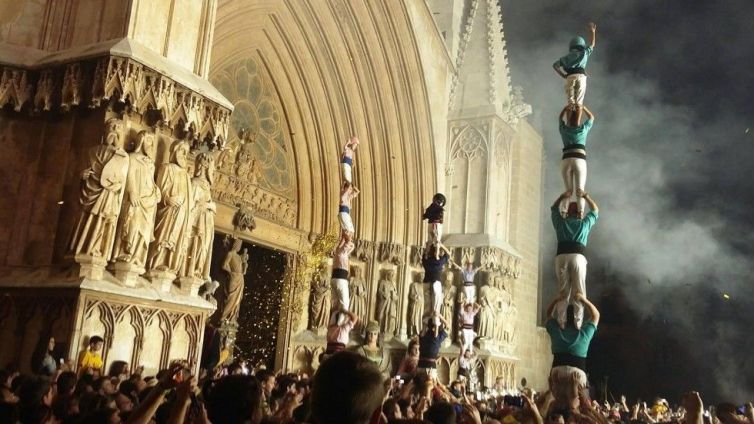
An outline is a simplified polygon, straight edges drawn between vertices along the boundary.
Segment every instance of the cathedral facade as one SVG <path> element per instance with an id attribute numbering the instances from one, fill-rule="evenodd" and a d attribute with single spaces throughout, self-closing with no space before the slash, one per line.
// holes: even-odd
<path id="1" fill-rule="evenodd" d="M 328 301 L 327 289 L 319 290 L 330 268 L 340 186 L 340 151 L 351 134 L 361 139 L 353 180 L 361 191 L 353 206 L 357 243 L 351 261 L 351 285 L 362 323 L 378 320 L 388 365 L 399 359 L 416 328 L 412 324 L 412 283 L 421 280 L 420 248 L 426 237 L 421 215 L 436 191 L 447 196 L 444 241 L 456 261 L 484 267 L 475 280 L 484 308 L 478 321 L 478 372 L 488 386 L 499 377 L 511 389 L 525 377 L 534 388 L 545 388 L 551 357 L 546 332 L 538 326 L 542 189 L 542 137 L 525 119 L 532 112 L 510 80 L 502 24 L 504 17 L 496 0 L 252 0 L 80 1 L 27 0 L 0 2 L 0 163 L 4 178 L 0 190 L 0 340 L 0 364 L 13 363 L 21 367 L 40 341 L 53 336 L 65 346 L 65 357 L 76 358 L 92 335 L 105 336 L 104 361 L 124 360 L 154 370 L 185 357 L 198 368 L 207 323 L 239 322 L 231 332 L 241 341 L 244 314 L 270 304 L 268 355 L 276 368 L 313 372 L 325 343 L 320 315 Z M 453 379 L 458 367 L 457 344 L 445 345 L 438 368 L 442 379 Z M 452 321 L 456 315 L 460 276 L 447 275 L 447 311 Z M 212 281 L 220 282 L 220 303 L 213 298 Z M 237 309 L 226 307 L 230 299 L 240 299 Z"/>

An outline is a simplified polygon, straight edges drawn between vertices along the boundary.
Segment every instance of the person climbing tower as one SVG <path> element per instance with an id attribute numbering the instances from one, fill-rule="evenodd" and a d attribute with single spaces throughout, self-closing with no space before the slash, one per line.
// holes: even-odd
<path id="1" fill-rule="evenodd" d="M 556 73 L 565 79 L 565 91 L 568 104 L 583 104 L 587 82 L 586 66 L 595 46 L 596 40 L 596 24 L 590 23 L 588 27 L 591 34 L 590 43 L 587 47 L 585 39 L 577 35 L 572 39 L 569 45 L 569 53 L 554 62 L 553 67 Z"/>
<path id="2" fill-rule="evenodd" d="M 346 182 L 352 183 L 352 174 L 353 162 L 355 151 L 359 144 L 359 139 L 353 135 L 346 143 L 343 150 L 341 163 L 343 172 L 343 177 Z"/>
<path id="3" fill-rule="evenodd" d="M 451 266 L 459 270 L 461 274 L 463 285 L 462 291 L 464 298 L 461 303 L 476 303 L 476 286 L 474 280 L 477 272 L 484 267 L 482 266 L 475 268 L 471 259 L 469 258 L 466 262 L 465 267 L 461 267 L 454 262 L 451 262 Z"/>
<path id="4" fill-rule="evenodd" d="M 566 105 L 559 115 L 559 130 L 563 145 L 563 153 L 561 163 L 561 174 L 566 190 L 575 193 L 579 190 L 584 191 L 587 177 L 586 146 L 587 136 L 593 125 L 595 118 L 594 114 L 585 106 L 579 105 Z M 585 202 L 583 198 L 577 198 L 579 217 L 583 217 Z M 561 202 L 560 209 L 561 215 L 566 216 L 567 208 L 570 198 L 566 198 Z M 585 113 L 587 119 L 581 119 Z"/>
<path id="5" fill-rule="evenodd" d="M 586 291 L 585 285 L 587 268 L 587 260 L 585 254 L 588 238 L 592 229 L 598 218 L 598 205 L 586 192 L 580 191 L 576 194 L 586 201 L 590 209 L 583 219 L 579 217 L 578 208 L 575 202 L 570 203 L 568 209 L 566 217 L 561 216 L 559 206 L 562 200 L 570 197 L 571 193 L 566 191 L 557 198 L 551 208 L 551 218 L 558 242 L 557 253 L 555 260 L 555 271 L 559 286 L 558 290 L 562 299 L 554 308 L 554 317 L 562 329 L 566 322 L 566 310 L 569 305 L 573 305 L 576 329 L 580 329 L 582 324 L 584 308 L 583 304 L 575 299 L 578 294 L 585 295 Z"/>
<path id="6" fill-rule="evenodd" d="M 432 202 L 425 210 L 423 216 L 423 221 L 425 218 L 428 222 L 427 232 L 428 238 L 426 247 L 436 247 L 435 251 L 437 255 L 435 259 L 439 259 L 440 248 L 437 248 L 440 244 L 442 237 L 442 227 L 444 216 L 444 206 L 446 202 L 445 196 L 441 193 L 436 193 L 433 197 Z"/>
<path id="7" fill-rule="evenodd" d="M 438 243 L 438 245 L 425 248 L 422 257 L 422 265 L 424 269 L 424 277 L 423 282 L 430 285 L 431 296 L 430 310 L 425 310 L 424 317 L 434 317 L 433 322 L 436 328 L 439 324 L 443 299 L 443 290 L 441 280 L 446 264 L 450 263 L 450 252 L 442 243 Z"/>

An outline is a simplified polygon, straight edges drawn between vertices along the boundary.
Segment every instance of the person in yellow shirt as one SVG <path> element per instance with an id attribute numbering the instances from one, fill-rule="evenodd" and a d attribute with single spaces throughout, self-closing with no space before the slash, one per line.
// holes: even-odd
<path id="1" fill-rule="evenodd" d="M 80 355 L 78 369 L 79 375 L 88 374 L 101 374 L 103 366 L 103 361 L 101 356 L 101 352 L 104 342 L 103 338 L 95 335 L 90 338 L 88 349 L 86 350 Z"/>

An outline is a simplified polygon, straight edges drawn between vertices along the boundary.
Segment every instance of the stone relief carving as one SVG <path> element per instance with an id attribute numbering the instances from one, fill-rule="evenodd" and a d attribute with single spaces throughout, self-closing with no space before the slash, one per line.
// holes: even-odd
<path id="1" fill-rule="evenodd" d="M 191 227 L 188 253 L 185 264 L 186 268 L 182 274 L 200 279 L 202 281 L 209 279 L 210 260 L 214 235 L 214 218 L 216 211 L 216 206 L 211 197 L 211 188 L 214 178 L 214 161 L 209 153 L 204 152 L 198 154 L 195 161 L 194 176 L 191 182 L 193 190 L 192 197 L 193 204 L 191 212 Z"/>
<path id="2" fill-rule="evenodd" d="M 330 283 L 327 277 L 325 268 L 321 270 L 313 275 L 313 279 L 311 285 L 310 310 L 309 323 L 309 330 L 315 330 L 326 328 L 328 323 L 328 313 L 330 309 L 330 296 L 331 288 Z"/>
<path id="3" fill-rule="evenodd" d="M 413 245 L 415 246 L 410 246 L 411 250 L 410 265 L 417 268 L 422 266 L 422 253 L 423 247 L 420 245 Z"/>
<path id="4" fill-rule="evenodd" d="M 469 161 L 470 162 L 487 154 L 488 148 L 486 139 L 484 135 L 488 130 L 488 124 L 482 124 L 479 128 L 468 124 L 458 128 L 458 133 L 451 143 L 450 154 L 450 162 L 460 159 Z"/>
<path id="5" fill-rule="evenodd" d="M 102 143 L 90 150 L 88 167 L 82 172 L 81 179 L 80 202 L 81 210 L 69 248 L 80 264 L 87 262 L 99 262 L 94 266 L 101 270 L 107 261 L 111 259 L 115 239 L 117 222 L 120 212 L 124 189 L 127 179 L 129 164 L 129 157 L 125 150 L 122 134 L 122 121 L 111 119 L 106 122 L 107 133 Z M 87 274 L 91 278 L 101 278 L 101 271 Z"/>
<path id="6" fill-rule="evenodd" d="M 443 281 L 443 301 L 440 312 L 445 320 L 452 325 L 456 312 L 456 305 L 457 289 L 453 283 L 453 273 L 449 271 L 445 273 Z M 451 339 L 453 338 L 451 334 Z"/>
<path id="7" fill-rule="evenodd" d="M 356 240 L 356 246 L 352 254 L 356 259 L 366 262 L 371 261 L 372 257 L 373 247 L 374 246 L 373 242 L 359 239 L 360 240 Z"/>
<path id="8" fill-rule="evenodd" d="M 188 162 L 189 145 L 182 141 L 176 141 L 171 147 L 170 162 L 163 164 L 160 168 L 157 178 L 157 184 L 162 194 L 162 199 L 157 209 L 155 224 L 155 239 L 150 249 L 148 260 L 148 268 L 153 279 L 160 278 L 172 281 L 182 268 L 189 238 L 191 208 L 193 204 L 193 191 L 190 177 L 187 170 Z"/>
<path id="9" fill-rule="evenodd" d="M 488 339 L 496 340 L 496 332 L 495 328 L 496 320 L 496 315 L 497 289 L 490 285 L 481 286 L 479 293 L 479 302 L 482 307 L 482 309 L 479 315 L 479 328 L 478 332 L 479 336 Z"/>
<path id="10" fill-rule="evenodd" d="M 358 319 L 356 327 L 359 331 L 364 327 L 364 323 L 367 318 L 367 300 L 366 283 L 362 275 L 362 269 L 357 266 L 351 266 L 351 277 L 349 283 L 349 292 L 351 297 L 350 302 L 350 307 L 351 311 Z"/>
<path id="11" fill-rule="evenodd" d="M 2 71 L 0 78 L 0 108 L 12 103 L 14 111 L 19 112 L 32 96 L 33 88 L 29 81 L 29 76 L 27 71 L 22 69 L 7 67 L 0 67 Z"/>
<path id="12" fill-rule="evenodd" d="M 519 121 L 532 113 L 532 107 L 524 102 L 523 88 L 519 86 L 515 86 L 512 91 L 510 100 L 503 105 L 503 119 L 512 126 L 516 126 Z"/>
<path id="13" fill-rule="evenodd" d="M 424 305 L 424 287 L 422 281 L 415 281 L 411 283 L 409 290 L 409 295 L 407 329 L 408 336 L 411 337 L 418 335 L 421 331 L 422 327 L 422 321 Z"/>
<path id="14" fill-rule="evenodd" d="M 142 130 L 137 136 L 133 152 L 129 154 L 129 167 L 123 202 L 124 206 L 124 216 L 122 216 L 115 249 L 115 259 L 120 262 L 127 262 L 141 267 L 145 265 L 149 244 L 152 240 L 152 233 L 157 203 L 161 200 L 161 194 L 154 180 L 155 167 L 154 163 L 155 145 L 154 135 Z"/>
<path id="15" fill-rule="evenodd" d="M 52 110 L 55 100 L 64 112 L 76 106 L 86 104 L 92 109 L 111 99 L 127 104 L 131 110 L 141 114 L 152 111 L 157 115 L 156 123 L 172 128 L 180 122 L 184 131 L 189 132 L 189 141 L 199 140 L 203 143 L 210 141 L 214 145 L 227 138 L 230 115 L 230 110 L 177 83 L 170 78 L 132 59 L 115 56 L 93 58 L 36 70 L 29 70 L 0 64 L 0 107 L 10 104 L 19 112 L 27 102 L 33 101 L 33 112 Z M 36 87 L 28 81 L 37 81 Z"/>
<path id="16" fill-rule="evenodd" d="M 221 322 L 232 323 L 236 323 L 238 317 L 240 305 L 243 296 L 244 286 L 244 276 L 248 269 L 248 254 L 245 250 L 241 251 L 242 243 L 241 239 L 233 239 L 233 244 L 224 259 L 222 269 L 229 274 L 229 282 L 225 289 L 225 298 L 222 311 L 220 318 Z"/>
<path id="17" fill-rule="evenodd" d="M 232 205 L 244 205 L 246 209 L 258 216 L 277 222 L 291 226 L 295 225 L 296 212 L 295 203 L 291 200 L 267 191 L 235 177 L 219 171 L 216 176 L 216 183 L 212 188 L 213 197 L 216 201 Z"/>
<path id="18" fill-rule="evenodd" d="M 395 283 L 395 270 L 385 270 L 382 274 L 382 278 L 378 281 L 377 298 L 375 316 L 380 326 L 381 333 L 387 337 L 395 335 L 397 328 L 397 324 L 398 314 L 397 309 L 398 295 Z"/>
<path id="19" fill-rule="evenodd" d="M 238 209 L 234 215 L 233 220 L 234 229 L 237 231 L 253 231 L 256 227 L 256 222 L 253 215 L 249 210 L 245 204 L 239 204 Z"/>
<path id="20" fill-rule="evenodd" d="M 123 201 L 123 207 L 119 221 L 113 257 L 116 262 L 115 267 L 117 275 L 129 286 L 133 285 L 132 280 L 134 276 L 144 273 L 149 246 L 153 239 L 154 222 L 157 205 L 161 199 L 161 193 L 154 180 L 155 167 L 154 163 L 155 147 L 155 140 L 154 135 L 142 130 L 137 136 L 132 151 L 129 155 L 129 166 Z M 118 275 L 121 270 L 126 271 L 126 275 Z"/>
<path id="21" fill-rule="evenodd" d="M 405 248 L 403 245 L 395 243 L 379 243 L 379 259 L 381 262 L 385 262 L 400 266 L 403 265 L 404 260 Z"/>

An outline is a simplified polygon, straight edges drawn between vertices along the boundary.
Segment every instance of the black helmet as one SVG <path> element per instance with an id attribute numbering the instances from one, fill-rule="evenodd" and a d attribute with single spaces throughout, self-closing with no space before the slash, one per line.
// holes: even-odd
<path id="1" fill-rule="evenodd" d="M 433 196 L 432 201 L 441 205 L 442 206 L 444 206 L 446 202 L 446 200 L 445 196 L 441 193 L 437 193 Z"/>

